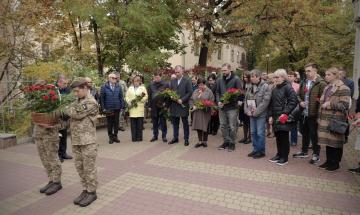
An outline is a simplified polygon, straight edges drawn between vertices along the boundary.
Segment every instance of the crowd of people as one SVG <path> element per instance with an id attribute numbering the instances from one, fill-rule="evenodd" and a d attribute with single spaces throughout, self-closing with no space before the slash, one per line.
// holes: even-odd
<path id="1" fill-rule="evenodd" d="M 279 69 L 269 74 L 256 69 L 243 73 L 241 78 L 236 75 L 229 64 L 222 65 L 220 73 L 209 73 L 207 77 L 195 76 L 185 76 L 183 67 L 179 65 L 175 67 L 169 81 L 165 80 L 161 72 L 154 73 L 151 83 L 145 88 L 144 78 L 139 74 L 131 76 L 128 85 L 114 73 L 109 74 L 107 82 L 97 91 L 90 78 L 79 78 L 71 84 L 79 99 L 58 115 L 63 119 L 70 118 L 70 126 L 75 164 L 81 178 L 84 190 L 73 202 L 81 206 L 86 206 L 96 199 L 96 173 L 95 162 L 97 151 L 94 118 L 96 106 L 107 118 L 108 144 L 120 143 L 119 130 L 123 131 L 128 117 L 130 122 L 131 139 L 134 143 L 144 141 L 143 135 L 145 115 L 148 110 L 152 124 L 152 136 L 150 142 L 158 141 L 160 130 L 162 141 L 171 145 L 179 143 L 179 126 L 181 120 L 185 147 L 189 146 L 190 128 L 197 132 L 198 140 L 194 148 L 207 147 L 209 135 L 217 135 L 220 128 L 223 141 L 218 147 L 219 150 L 234 151 L 237 144 L 252 144 L 252 149 L 247 156 L 256 159 L 265 158 L 267 138 L 275 138 L 277 152 L 269 161 L 281 166 L 286 165 L 289 160 L 290 147 L 298 144 L 298 135 L 302 136 L 301 150 L 291 156 L 295 159 L 309 157 L 309 148 L 313 150 L 308 163 L 328 171 L 334 171 L 340 168 L 344 145 L 347 141 L 351 123 L 355 127 L 360 125 L 360 99 L 356 103 L 356 114 L 354 119 L 348 120 L 354 92 L 354 82 L 346 77 L 346 72 L 340 68 L 332 67 L 325 70 L 325 77 L 320 76 L 318 64 L 310 63 L 304 66 L 305 79 L 301 79 L 298 72 Z M 50 188 L 45 186 L 41 191 L 51 195 L 62 187 L 50 185 L 55 183 L 59 184 L 59 163 L 53 157 L 55 165 L 44 165 L 48 170 Z M 67 130 L 63 126 L 60 130 L 60 145 L 58 155 L 60 161 L 73 158 L 65 152 Z M 240 94 L 230 102 L 224 102 L 223 96 L 233 89 Z M 198 108 L 196 104 L 204 100 L 213 102 L 215 106 L 211 108 Z M 161 93 L 170 88 L 177 95 L 176 99 L 165 98 Z M 64 86 L 65 78 L 60 77 L 57 83 L 61 93 L 68 93 Z M 167 123 L 169 119 L 173 129 L 172 138 L 168 141 Z M 320 164 L 321 146 L 325 147 L 325 160 Z M 358 132 L 356 147 L 360 150 L 360 128 Z M 44 142 L 44 136 L 38 135 L 37 144 Z M 360 175 L 360 167 L 348 170 Z M 46 133 L 38 125 L 36 129 L 42 134 Z M 240 126 L 243 130 L 243 134 L 237 134 Z M 239 136 L 243 137 L 237 142 Z M 55 136 L 53 142 L 57 142 Z"/>

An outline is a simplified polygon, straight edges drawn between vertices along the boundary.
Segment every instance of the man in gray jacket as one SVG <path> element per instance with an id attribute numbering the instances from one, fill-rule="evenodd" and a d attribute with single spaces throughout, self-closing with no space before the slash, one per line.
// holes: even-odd
<path id="1" fill-rule="evenodd" d="M 265 156 L 265 129 L 266 125 L 267 109 L 270 102 L 271 96 L 271 90 L 267 83 L 261 79 L 262 71 L 255 69 L 250 72 L 252 86 L 250 87 L 246 93 L 245 98 L 244 112 L 250 117 L 250 123 L 252 139 L 253 148 L 252 152 L 248 154 L 249 157 L 253 157 L 254 159 L 261 158 Z"/>
<path id="2" fill-rule="evenodd" d="M 235 75 L 231 70 L 230 64 L 223 64 L 221 69 L 222 73 L 221 77 L 217 79 L 216 86 L 216 99 L 220 108 L 219 115 L 220 121 L 220 125 L 224 142 L 221 146 L 218 147 L 219 150 L 223 150 L 226 149 L 230 152 L 235 150 L 235 142 L 237 130 L 238 106 L 239 98 L 226 104 L 221 103 L 221 97 L 231 88 L 235 88 L 240 90 L 242 85 L 241 81 L 238 76 Z"/>

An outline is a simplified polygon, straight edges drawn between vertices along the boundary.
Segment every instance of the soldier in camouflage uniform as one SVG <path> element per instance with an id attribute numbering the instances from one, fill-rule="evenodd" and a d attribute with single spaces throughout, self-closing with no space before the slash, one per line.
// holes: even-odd
<path id="1" fill-rule="evenodd" d="M 49 181 L 49 183 L 40 189 L 40 193 L 44 193 L 47 195 L 51 195 L 62 189 L 61 180 L 61 172 L 62 174 L 61 164 L 58 156 L 59 140 L 58 126 L 36 125 L 34 127 L 34 139 L 37 146 L 38 152 L 42 163 L 46 171 Z"/>
<path id="2" fill-rule="evenodd" d="M 85 78 L 80 77 L 73 80 L 71 86 L 74 94 L 78 99 L 61 111 L 56 113 L 63 117 L 69 117 L 71 134 L 72 150 L 75 157 L 75 166 L 81 179 L 81 183 L 84 189 L 82 193 L 74 200 L 74 204 L 84 207 L 87 206 L 97 199 L 96 191 L 97 185 L 97 174 L 96 161 L 98 144 L 96 142 L 96 118 L 99 108 L 98 104 L 90 93 L 90 89 L 87 85 L 87 82 Z"/>

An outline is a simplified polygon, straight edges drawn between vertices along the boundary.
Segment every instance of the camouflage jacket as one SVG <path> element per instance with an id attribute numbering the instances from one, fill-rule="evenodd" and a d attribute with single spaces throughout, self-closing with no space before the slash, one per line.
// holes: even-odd
<path id="1" fill-rule="evenodd" d="M 76 100 L 63 110 L 63 114 L 70 116 L 70 123 L 71 139 L 72 145 L 85 145 L 92 144 L 96 142 L 96 117 L 98 113 L 99 106 L 95 99 L 94 99 L 90 94 L 83 99 Z"/>

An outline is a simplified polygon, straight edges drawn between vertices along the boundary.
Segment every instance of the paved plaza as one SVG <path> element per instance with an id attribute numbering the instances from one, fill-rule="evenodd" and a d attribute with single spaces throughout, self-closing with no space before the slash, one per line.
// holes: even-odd
<path id="1" fill-rule="evenodd" d="M 251 150 L 251 145 L 237 144 L 235 152 L 218 151 L 217 146 L 222 143 L 221 135 L 210 136 L 209 148 L 193 148 L 197 140 L 195 132 L 191 132 L 190 147 L 185 147 L 182 142 L 172 146 L 162 142 L 150 143 L 151 131 L 149 122 L 144 133 L 145 140 L 141 143 L 131 143 L 129 130 L 119 133 L 121 143 L 111 145 L 107 143 L 106 129 L 101 127 L 98 131 L 99 155 L 97 160 L 99 185 L 98 190 L 98 200 L 86 208 L 75 206 L 72 201 L 82 190 L 73 161 L 66 161 L 62 164 L 63 172 L 62 179 L 63 189 L 50 197 L 39 193 L 39 188 L 48 182 L 34 144 L 23 144 L 0 151 L 0 214 L 34 215 L 61 214 L 87 214 L 109 215 L 113 214 L 136 215 L 144 214 L 153 215 L 169 215 L 242 214 L 321 214 L 325 215 L 338 214 L 360 214 L 360 177 L 346 172 L 347 168 L 356 166 L 360 158 L 359 153 L 353 150 L 354 136 L 350 137 L 350 143 L 346 145 L 340 171 L 329 173 L 309 164 L 307 160 L 290 158 L 288 166 L 278 166 L 267 161 L 275 154 L 275 138 L 267 139 L 267 151 L 266 158 L 255 160 L 246 156 Z M 300 146 L 291 148 L 291 154 L 299 150 Z M 70 140 L 68 152 L 71 154 Z"/>

